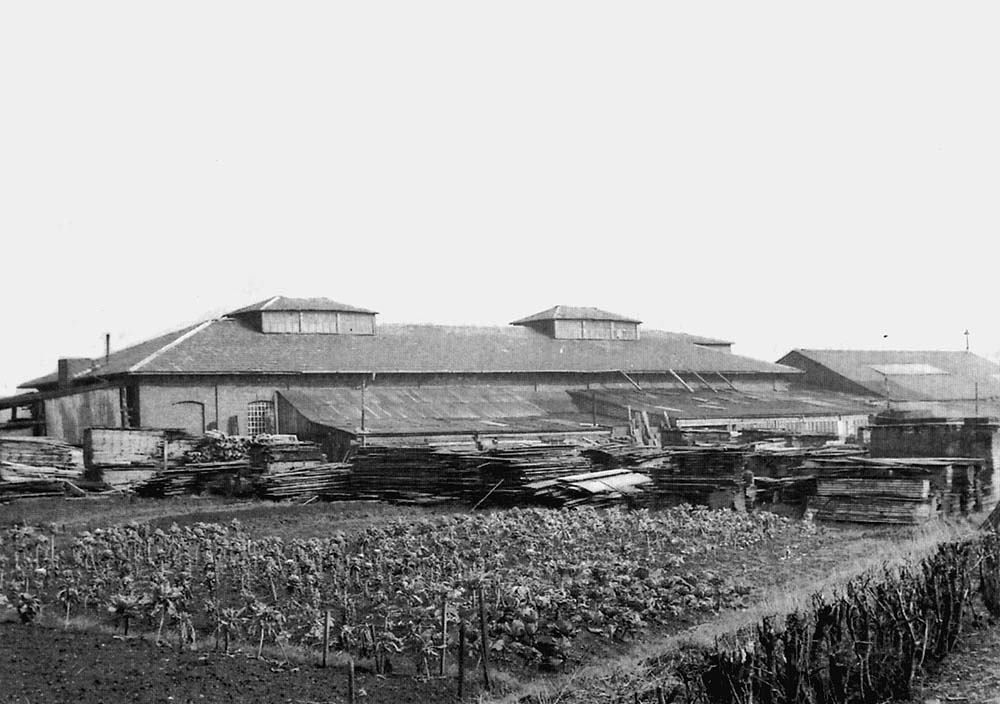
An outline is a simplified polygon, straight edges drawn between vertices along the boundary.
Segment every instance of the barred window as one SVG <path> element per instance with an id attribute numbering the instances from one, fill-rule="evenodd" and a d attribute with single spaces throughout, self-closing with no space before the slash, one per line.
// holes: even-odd
<path id="1" fill-rule="evenodd" d="M 247 413 L 247 435 L 252 437 L 262 433 L 274 433 L 274 411 L 272 401 L 253 401 L 248 404 Z"/>

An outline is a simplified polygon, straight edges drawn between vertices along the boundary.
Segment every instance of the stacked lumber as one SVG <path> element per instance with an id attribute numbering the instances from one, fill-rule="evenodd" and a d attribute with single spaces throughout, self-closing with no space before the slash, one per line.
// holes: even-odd
<path id="1" fill-rule="evenodd" d="M 162 468 L 165 464 L 182 462 L 186 454 L 196 448 L 197 439 L 180 430 L 139 428 L 87 428 L 84 433 L 84 465 L 89 469 L 137 468 Z"/>
<path id="2" fill-rule="evenodd" d="M 816 519 L 830 521 L 912 525 L 924 522 L 936 516 L 940 510 L 942 493 L 947 493 L 951 472 L 925 464 L 913 464 L 906 461 L 857 458 L 811 458 L 810 464 L 816 477 L 816 494 L 809 499 L 809 508 L 814 509 Z"/>
<path id="3" fill-rule="evenodd" d="M 80 474 L 83 468 L 83 457 L 80 449 L 54 438 L 42 437 L 0 437 L 0 463 L 65 470 Z"/>
<path id="4" fill-rule="evenodd" d="M 834 497 L 843 496 L 860 498 L 877 497 L 912 502 L 925 502 L 930 496 L 930 481 L 925 479 L 889 478 L 883 479 L 871 478 L 819 478 L 817 482 L 816 497 Z"/>
<path id="5" fill-rule="evenodd" d="M 841 445 L 821 447 L 794 447 L 769 444 L 756 444 L 746 454 L 745 458 L 747 467 L 754 475 L 774 478 L 791 477 L 799 474 L 802 467 L 813 461 L 820 462 L 827 460 L 857 459 L 867 454 L 864 449 L 855 445 Z"/>
<path id="6" fill-rule="evenodd" d="M 592 470 L 592 463 L 576 445 L 552 444 L 492 450 L 483 454 L 479 469 L 481 481 L 489 493 L 488 503 L 492 505 L 509 505 L 530 501 L 535 491 L 529 486 L 536 482 L 566 477 Z"/>
<path id="7" fill-rule="evenodd" d="M 411 447 L 370 446 L 359 448 L 353 462 L 353 489 L 358 498 L 379 498 L 397 500 L 459 498 L 468 498 L 479 493 L 482 484 L 477 467 L 485 461 L 483 453 L 473 451 L 457 452 L 446 449 L 423 446 Z"/>
<path id="8" fill-rule="evenodd" d="M 531 497 L 534 502 L 553 507 L 564 508 L 582 505 L 608 506 L 625 502 L 636 502 L 641 500 L 643 493 L 642 486 L 652 481 L 648 476 L 622 469 L 614 469 L 573 475 L 530 483 L 526 488 L 534 492 Z"/>
<path id="9" fill-rule="evenodd" d="M 0 502 L 19 499 L 64 496 L 67 492 L 67 482 L 61 480 L 26 479 L 18 481 L 0 480 Z"/>
<path id="10" fill-rule="evenodd" d="M 261 475 L 257 480 L 257 487 L 260 497 L 274 500 L 289 499 L 300 499 L 316 497 L 328 500 L 348 499 L 352 497 L 350 489 L 352 471 L 350 463 L 325 463 L 271 472 Z"/>
<path id="11" fill-rule="evenodd" d="M 607 443 L 596 447 L 584 449 L 582 453 L 590 459 L 594 465 L 611 468 L 638 466 L 647 462 L 669 456 L 671 450 L 643 446 L 632 443 Z"/>
<path id="12" fill-rule="evenodd" d="M 156 472 L 150 476 L 135 483 L 132 487 L 137 495 L 147 497 L 162 498 L 172 496 L 201 493 L 219 482 L 237 477 L 247 472 L 249 464 L 246 460 L 223 462 L 190 463 L 182 466 L 172 467 Z M 116 471 L 111 477 L 122 473 Z"/>
<path id="13" fill-rule="evenodd" d="M 651 477 L 653 483 L 645 489 L 656 505 L 670 505 L 681 503 L 710 506 L 714 508 L 741 505 L 743 484 L 743 448 L 729 445 L 674 447 L 666 449 L 662 457 L 642 463 L 637 467 Z"/>
<path id="14" fill-rule="evenodd" d="M 321 449 L 316 443 L 299 441 L 292 436 L 293 440 L 282 437 L 278 440 L 268 440 L 251 444 L 249 450 L 250 465 L 253 470 L 266 473 L 278 472 L 327 462 L 326 458 Z"/>
<path id="15" fill-rule="evenodd" d="M 810 508 L 814 510 L 816 519 L 821 520 L 846 522 L 916 525 L 927 521 L 934 517 L 936 513 L 933 501 L 893 501 L 889 500 L 877 501 L 870 497 L 864 498 L 845 496 L 839 496 L 834 498 L 814 502 L 810 502 Z"/>

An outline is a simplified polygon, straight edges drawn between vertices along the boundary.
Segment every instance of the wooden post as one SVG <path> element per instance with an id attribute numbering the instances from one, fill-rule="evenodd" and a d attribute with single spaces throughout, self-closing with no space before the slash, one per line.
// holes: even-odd
<path id="1" fill-rule="evenodd" d="M 355 704 L 356 700 L 356 694 L 355 667 L 353 659 L 350 659 L 348 665 L 348 700 L 349 704 Z"/>
<path id="2" fill-rule="evenodd" d="M 480 634 L 482 666 L 485 690 L 489 691 L 491 687 L 489 671 L 488 657 L 489 647 L 487 641 L 487 631 L 486 616 L 483 590 L 480 586 L 477 591 L 478 595 L 479 605 Z"/>
<path id="3" fill-rule="evenodd" d="M 328 664 L 330 627 L 331 615 L 330 610 L 326 610 L 325 615 L 323 631 L 323 642 L 322 663 L 322 667 L 326 668 Z"/>
<path id="4" fill-rule="evenodd" d="M 464 618 L 460 620 L 459 637 L 458 666 L 458 698 L 461 699 L 464 693 L 465 667 L 466 653 L 466 623 Z"/>
<path id="5" fill-rule="evenodd" d="M 439 665 L 439 676 L 445 676 L 447 643 L 447 597 L 442 597 L 441 629 L 441 645 Z"/>
<path id="6" fill-rule="evenodd" d="M 164 436 L 163 455 L 163 469 L 165 472 L 168 468 L 168 448 L 169 442 L 166 436 Z"/>

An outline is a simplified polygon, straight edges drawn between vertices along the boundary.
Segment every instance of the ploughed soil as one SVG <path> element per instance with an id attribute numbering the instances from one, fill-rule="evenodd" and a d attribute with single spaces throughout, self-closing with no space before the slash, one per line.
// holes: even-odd
<path id="1" fill-rule="evenodd" d="M 5 621 L 0 624 L 0 704 L 90 704 L 128 702 L 165 704 L 255 702 L 314 704 L 348 701 L 348 668 L 341 664 L 324 669 L 315 664 L 282 664 L 238 654 L 228 656 L 211 651 L 178 651 L 174 646 L 157 646 L 150 639 L 124 638 L 103 633 L 72 631 Z M 454 677 L 421 681 L 405 675 L 376 676 L 366 670 L 356 671 L 357 703 L 455 702 L 458 685 Z M 475 673 L 470 673 L 465 693 L 470 694 L 475 686 Z"/>

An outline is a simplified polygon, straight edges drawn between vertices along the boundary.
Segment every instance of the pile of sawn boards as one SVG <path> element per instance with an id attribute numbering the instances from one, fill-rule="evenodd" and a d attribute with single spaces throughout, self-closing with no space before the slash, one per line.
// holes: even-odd
<path id="1" fill-rule="evenodd" d="M 250 465 L 255 471 L 270 472 L 275 472 L 304 467 L 326 462 L 326 457 L 317 443 L 292 440 L 283 440 L 272 442 L 254 442 L 249 449 Z"/>
<path id="2" fill-rule="evenodd" d="M 825 520 L 873 523 L 908 524 L 922 523 L 940 514 L 964 513 L 981 506 L 981 498 L 976 476 L 981 460 L 957 458 L 855 458 L 815 458 L 809 462 L 816 475 L 816 492 L 808 503 L 818 519 Z"/>
<path id="3" fill-rule="evenodd" d="M 479 466 L 484 460 L 478 452 L 458 452 L 434 447 L 393 447 L 369 446 L 359 448 L 353 460 L 353 490 L 357 498 L 370 498 L 396 500 L 466 499 L 479 493 L 482 485 L 479 474 Z"/>
<path id="4" fill-rule="evenodd" d="M 134 485 L 135 493 L 141 496 L 159 498 L 199 493 L 220 486 L 221 482 L 231 481 L 236 477 L 246 473 L 249 466 L 245 459 L 226 462 L 216 462 L 194 463 L 169 467 Z"/>
<path id="5" fill-rule="evenodd" d="M 78 448 L 53 438 L 41 437 L 0 437 L 0 462 L 12 465 L 36 467 L 41 470 L 63 470 L 69 472 L 71 477 L 81 475 L 83 468 L 83 460 L 82 453 Z"/>
<path id="6" fill-rule="evenodd" d="M 362 447 L 354 458 L 353 488 L 359 498 L 383 498 L 395 500 L 430 500 L 458 499 L 481 505 L 503 505 L 530 501 L 534 491 L 528 486 L 534 482 L 577 474 L 591 469 L 591 463 L 576 446 L 559 444 L 538 444 L 519 447 L 474 451 L 453 452 L 442 448 L 414 447 Z"/>
<path id="7" fill-rule="evenodd" d="M 275 500 L 309 498 L 315 497 L 330 500 L 351 499 L 351 465 L 347 463 L 321 463 L 311 465 L 280 470 L 262 474 L 254 479 L 260 497 Z"/>

